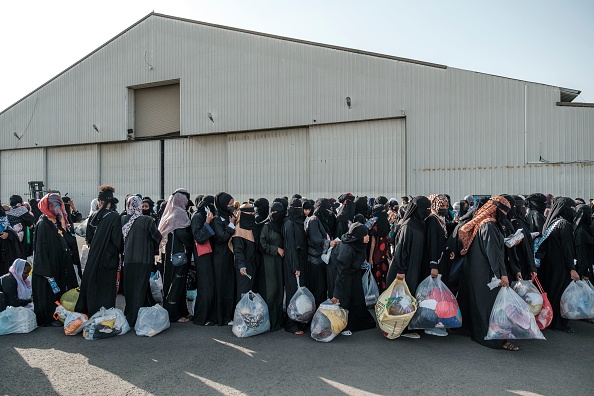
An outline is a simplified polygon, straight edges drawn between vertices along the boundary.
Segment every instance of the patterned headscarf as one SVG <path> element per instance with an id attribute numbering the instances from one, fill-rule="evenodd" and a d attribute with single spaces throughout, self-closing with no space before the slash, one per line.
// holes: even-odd
<path id="1" fill-rule="evenodd" d="M 44 196 L 39 202 L 38 206 L 41 212 L 49 218 L 52 219 L 57 219 L 61 224 L 63 229 L 66 229 L 69 225 L 68 221 L 68 217 L 63 201 L 60 195 L 56 193 L 49 193 Z"/>
<path id="2" fill-rule="evenodd" d="M 489 222 L 496 222 L 496 212 L 499 208 L 505 215 L 511 208 L 511 204 L 506 199 L 501 196 L 496 196 L 492 198 L 480 208 L 469 222 L 462 226 L 458 232 L 458 236 L 463 246 L 460 252 L 461 255 L 466 255 L 473 241 L 481 226 Z"/>
<path id="3" fill-rule="evenodd" d="M 9 271 L 15 279 L 17 283 L 17 290 L 18 298 L 23 300 L 27 300 L 31 298 L 32 290 L 31 282 L 28 278 L 23 281 L 22 275 L 24 269 L 28 262 L 20 258 L 15 260 L 9 269 Z"/>
<path id="4" fill-rule="evenodd" d="M 126 240 L 129 232 L 135 220 L 142 215 L 142 201 L 140 197 L 134 195 L 129 197 L 126 203 L 126 208 L 127 214 L 131 216 L 128 221 L 122 228 L 123 237 L 124 241 Z"/>
<path id="5" fill-rule="evenodd" d="M 8 229 L 11 229 L 11 227 L 7 216 L 5 210 L 1 205 L 0 208 L 0 232 L 2 232 Z"/>
<path id="6" fill-rule="evenodd" d="M 445 195 L 441 194 L 432 194 L 428 196 L 428 197 L 431 202 L 431 214 L 436 217 L 444 231 L 446 237 L 448 236 L 445 218 L 444 216 L 439 215 L 439 211 L 441 204 L 445 202 L 449 205 L 449 201 Z"/>
<path id="7" fill-rule="evenodd" d="M 160 247 L 160 252 L 165 253 L 165 249 L 168 239 L 170 233 L 177 229 L 188 227 L 191 222 L 186 209 L 189 202 L 189 193 L 184 189 L 178 189 L 169 197 L 158 228 L 162 236 Z"/>

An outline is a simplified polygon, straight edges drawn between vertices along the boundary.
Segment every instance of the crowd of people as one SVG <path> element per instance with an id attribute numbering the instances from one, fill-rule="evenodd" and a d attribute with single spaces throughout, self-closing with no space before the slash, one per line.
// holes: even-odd
<path id="1" fill-rule="evenodd" d="M 519 346 L 504 340 L 485 341 L 490 316 L 499 288 L 537 275 L 553 307 L 552 330 L 574 332 L 560 313 L 561 295 L 572 280 L 591 279 L 594 262 L 593 202 L 536 193 L 528 195 L 501 195 L 476 199 L 471 195 L 453 204 L 447 194 L 394 198 L 380 196 L 372 198 L 345 193 L 336 198 L 309 199 L 298 194 L 273 199 L 259 198 L 240 203 L 227 193 L 197 196 L 193 202 L 187 189 L 177 189 L 168 199 L 155 202 L 138 194 L 125 197 L 125 210 L 118 213 L 114 187 L 103 185 L 92 204 L 85 237 L 89 249 L 84 272 L 73 226 L 78 212 L 72 200 L 53 192 L 28 203 L 15 194 L 8 205 L 0 206 L 0 286 L 9 306 L 32 306 L 39 326 L 63 325 L 54 320 L 55 303 L 68 289 L 81 288 L 75 311 L 91 316 L 101 309 L 115 307 L 118 293 L 125 295 L 125 316 L 133 328 L 140 308 L 156 304 L 148 280 L 158 271 L 163 279 L 163 304 L 171 322 L 192 322 L 199 326 L 232 325 L 235 307 L 243 294 L 251 290 L 260 294 L 268 306 L 271 331 L 283 329 L 298 336 L 306 331 L 306 324 L 288 319 L 284 308 L 300 286 L 306 286 L 314 296 L 316 307 L 328 299 L 349 311 L 348 324 L 343 334 L 376 327 L 375 318 L 366 307 L 362 279 L 363 269 L 370 268 L 381 294 L 396 279 L 405 280 L 413 297 L 422 279 L 438 276 L 457 297 L 463 317 L 464 329 L 474 341 L 489 347 L 517 351 Z M 519 231 L 525 236 L 508 248 L 503 240 Z M 192 310 L 186 302 L 187 289 L 198 289 Z M 433 336 L 448 336 L 445 328 L 424 331 Z M 403 337 L 420 338 L 415 330 L 404 330 Z M 492 290 L 487 285 L 495 277 L 500 285 Z"/>

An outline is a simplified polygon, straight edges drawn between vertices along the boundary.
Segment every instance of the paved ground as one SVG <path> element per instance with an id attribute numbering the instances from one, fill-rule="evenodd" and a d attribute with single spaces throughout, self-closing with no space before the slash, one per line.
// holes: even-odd
<path id="1" fill-rule="evenodd" d="M 495 351 L 483 347 L 458 334 L 443 338 L 424 336 L 419 340 L 403 339 L 387 340 L 375 329 L 357 333 L 350 337 L 339 336 L 329 344 L 315 342 L 308 335 L 297 336 L 281 331 L 244 339 L 235 338 L 229 327 L 201 327 L 191 324 L 173 324 L 171 328 L 153 338 L 139 337 L 132 332 L 115 338 L 93 341 L 85 341 L 81 336 L 66 337 L 61 328 L 39 328 L 30 334 L 2 336 L 0 340 L 0 395 L 72 395 L 91 394 L 114 395 L 448 395 L 594 395 L 592 343 L 594 339 L 594 324 L 575 322 L 576 335 L 545 330 L 546 341 L 523 341 L 520 352 Z"/>

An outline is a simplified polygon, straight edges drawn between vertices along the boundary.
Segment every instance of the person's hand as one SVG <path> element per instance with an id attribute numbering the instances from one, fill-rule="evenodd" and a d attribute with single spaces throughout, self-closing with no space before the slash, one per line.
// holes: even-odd
<path id="1" fill-rule="evenodd" d="M 211 212 L 209 212 L 206 218 L 206 223 L 210 224 L 214 218 L 214 214 Z"/>
<path id="2" fill-rule="evenodd" d="M 572 280 L 577 281 L 580 279 L 579 275 L 575 270 L 571 270 L 570 274 L 572 279 Z"/>
<path id="3" fill-rule="evenodd" d="M 500 280 L 500 286 L 504 287 L 508 287 L 509 285 L 509 281 L 507 276 L 502 276 Z"/>
<path id="4" fill-rule="evenodd" d="M 229 218 L 229 222 L 234 225 L 235 225 L 236 219 L 234 216 L 230 216 Z"/>
<path id="5" fill-rule="evenodd" d="M 277 249 L 279 256 L 284 257 L 284 250 L 282 248 L 278 247 Z"/>
<path id="6" fill-rule="evenodd" d="M 240 270 L 240 274 L 243 276 L 247 276 L 247 272 L 246 268 L 241 268 Z"/>
<path id="7" fill-rule="evenodd" d="M 431 269 L 431 277 L 433 278 L 437 278 L 439 274 L 439 273 L 438 269 L 434 268 L 435 269 Z"/>
<path id="8" fill-rule="evenodd" d="M 9 234 L 5 232 L 1 232 L 3 233 L 0 233 L 0 239 L 6 240 L 8 238 Z"/>
<path id="9" fill-rule="evenodd" d="M 331 241 L 330 242 L 330 247 L 332 247 L 332 248 L 336 246 L 339 242 L 340 241 L 333 240 Z"/>
<path id="10" fill-rule="evenodd" d="M 521 272 L 518 272 L 516 275 L 516 279 L 518 280 L 522 280 L 523 279 L 522 276 Z"/>
<path id="11" fill-rule="evenodd" d="M 334 297 L 332 299 L 331 297 L 331 302 L 334 304 L 340 304 L 340 303 L 339 299 L 338 299 Z"/>
<path id="12" fill-rule="evenodd" d="M 295 275 L 299 277 L 300 276 L 300 272 L 298 269 L 296 272 L 295 270 Z"/>
<path id="13" fill-rule="evenodd" d="M 369 267 L 373 266 L 373 261 L 372 257 L 369 257 L 368 261 L 366 262 L 371 266 Z"/>
<path id="14" fill-rule="evenodd" d="M 404 280 L 405 278 L 405 274 L 397 274 L 396 278 L 399 280 Z"/>
<path id="15" fill-rule="evenodd" d="M 455 253 L 453 252 L 451 252 L 449 258 L 450 256 L 450 260 L 454 260 L 455 258 Z"/>

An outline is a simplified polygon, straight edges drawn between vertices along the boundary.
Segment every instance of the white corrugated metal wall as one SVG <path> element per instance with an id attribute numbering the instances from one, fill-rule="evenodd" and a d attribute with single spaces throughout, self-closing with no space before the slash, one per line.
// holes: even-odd
<path id="1" fill-rule="evenodd" d="M 16 150 L 0 151 L 0 202 L 8 204 L 10 195 L 20 195 L 26 201 L 30 199 L 28 181 L 40 181 L 44 180 L 45 174 L 45 153 L 43 148 L 38 149 Z"/>
<path id="2" fill-rule="evenodd" d="M 63 195 L 67 194 L 73 199 L 78 210 L 85 216 L 89 215 L 90 207 L 90 202 L 97 197 L 99 182 L 99 149 L 98 145 L 84 145 L 82 146 L 60 147 L 47 149 L 47 176 L 46 189 L 57 190 Z"/>

